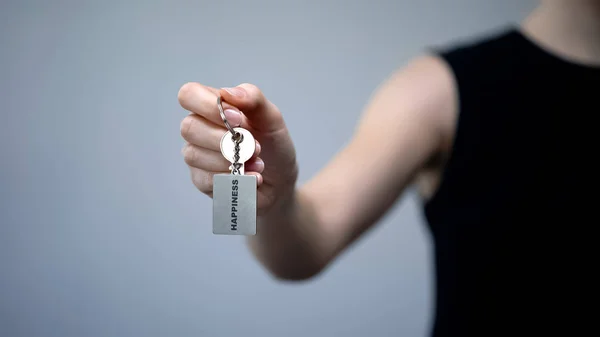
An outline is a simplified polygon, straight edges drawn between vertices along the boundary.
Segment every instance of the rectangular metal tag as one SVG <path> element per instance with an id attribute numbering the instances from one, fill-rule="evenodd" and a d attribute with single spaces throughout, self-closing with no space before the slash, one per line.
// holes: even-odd
<path id="1" fill-rule="evenodd" d="M 256 213 L 257 183 L 256 176 L 246 175 L 218 174 L 214 176 L 213 187 L 213 234 L 236 235 L 256 235 Z"/>

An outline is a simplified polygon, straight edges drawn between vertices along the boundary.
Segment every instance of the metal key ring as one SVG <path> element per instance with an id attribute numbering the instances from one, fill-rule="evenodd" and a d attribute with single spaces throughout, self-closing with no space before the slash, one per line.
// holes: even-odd
<path id="1" fill-rule="evenodd" d="M 222 105 L 222 99 L 220 95 L 218 95 L 217 99 L 217 103 L 220 115 L 225 125 L 228 130 L 232 135 L 235 138 L 239 137 L 239 133 L 233 130 L 233 129 L 226 118 Z"/>

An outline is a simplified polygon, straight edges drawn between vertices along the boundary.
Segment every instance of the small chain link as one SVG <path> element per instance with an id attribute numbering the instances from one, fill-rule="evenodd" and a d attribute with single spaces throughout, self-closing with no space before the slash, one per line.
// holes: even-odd
<path id="1" fill-rule="evenodd" d="M 238 162 L 240 158 L 240 145 L 243 140 L 243 135 L 239 132 L 234 135 L 232 135 L 232 139 L 235 145 L 234 150 L 234 161 L 232 165 L 232 169 L 231 172 L 233 175 L 240 175 L 240 169 L 242 165 L 242 164 Z"/>

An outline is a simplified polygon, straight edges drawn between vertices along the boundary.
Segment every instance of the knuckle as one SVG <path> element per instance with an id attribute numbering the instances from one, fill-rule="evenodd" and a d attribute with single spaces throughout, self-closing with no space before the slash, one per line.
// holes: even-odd
<path id="1" fill-rule="evenodd" d="M 184 161 L 189 165 L 192 166 L 196 164 L 197 152 L 196 148 L 194 146 L 187 144 L 184 148 L 182 152 L 183 152 Z"/>
<path id="2" fill-rule="evenodd" d="M 192 82 L 188 82 L 183 85 L 179 90 L 178 95 L 178 100 L 181 105 L 185 105 L 185 102 L 188 101 L 193 94 L 194 90 L 198 87 L 198 83 Z"/>
<path id="3" fill-rule="evenodd" d="M 253 84 L 249 83 L 243 83 L 239 85 L 239 86 L 245 89 L 248 93 L 250 97 L 251 97 L 254 104 L 258 105 L 262 104 L 265 100 L 265 98 L 263 94 L 261 89 L 257 86 Z"/>
<path id="4" fill-rule="evenodd" d="M 205 194 L 211 194 L 212 192 L 212 188 L 213 174 L 210 173 L 205 171 L 199 171 L 194 173 L 192 179 L 194 184 L 199 191 Z"/>
<path id="5" fill-rule="evenodd" d="M 188 116 L 183 119 L 181 123 L 180 128 L 181 135 L 184 139 L 189 140 L 191 135 L 192 126 L 195 122 L 194 118 L 190 116 Z"/>
<path id="6" fill-rule="evenodd" d="M 281 118 L 283 118 L 281 111 L 277 105 L 269 101 L 268 100 L 267 105 L 268 109 L 273 112 L 274 116 Z"/>
<path id="7" fill-rule="evenodd" d="M 245 82 L 246 83 L 241 83 L 240 86 L 244 88 L 244 89 L 253 93 L 260 93 L 261 91 L 259 87 L 254 84 Z"/>

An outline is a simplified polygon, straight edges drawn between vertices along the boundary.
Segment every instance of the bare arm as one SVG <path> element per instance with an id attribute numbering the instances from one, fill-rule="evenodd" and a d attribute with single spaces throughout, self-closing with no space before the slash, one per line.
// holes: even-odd
<path id="1" fill-rule="evenodd" d="M 257 258 L 276 276 L 283 279 L 305 279 L 316 275 L 359 236 L 378 221 L 401 194 L 428 160 L 441 149 L 451 135 L 456 114 L 456 97 L 452 74 L 443 61 L 435 57 L 425 56 L 412 62 L 405 68 L 395 73 L 379 87 L 366 107 L 362 118 L 349 145 L 334 157 L 329 164 L 308 182 L 291 193 L 288 198 L 259 219 L 260 234 L 249 238 L 249 246 Z"/>

